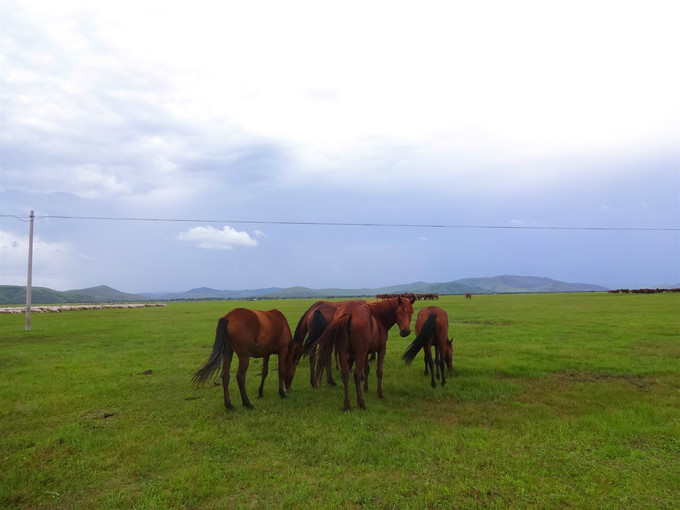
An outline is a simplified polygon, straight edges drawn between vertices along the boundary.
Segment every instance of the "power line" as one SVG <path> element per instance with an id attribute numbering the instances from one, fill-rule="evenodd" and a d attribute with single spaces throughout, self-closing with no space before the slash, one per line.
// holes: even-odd
<path id="1" fill-rule="evenodd" d="M 295 221 L 253 220 L 215 219 L 152 218 L 138 217 L 75 216 L 55 215 L 45 215 L 41 216 L 35 216 L 35 220 L 49 219 L 104 221 L 155 222 L 209 223 L 268 225 L 347 227 L 396 228 L 429 228 L 452 229 L 486 229 L 509 230 L 552 230 L 575 231 L 680 231 L 680 228 L 612 227 L 590 227 L 503 225 L 440 224 L 390 223 L 368 222 L 329 222 Z M 29 221 L 29 217 L 9 214 L 0 214 L 0 217 L 9 217 L 25 222 Z"/>

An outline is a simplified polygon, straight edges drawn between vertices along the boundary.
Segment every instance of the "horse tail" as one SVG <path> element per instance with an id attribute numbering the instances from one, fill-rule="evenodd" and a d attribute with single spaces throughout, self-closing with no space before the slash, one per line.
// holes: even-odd
<path id="1" fill-rule="evenodd" d="M 331 363 L 333 351 L 335 347 L 337 338 L 342 331 L 349 331 L 351 324 L 351 314 L 347 313 L 335 319 L 331 323 L 323 332 L 315 342 L 319 347 L 315 378 L 317 385 L 321 382 L 323 376 L 323 372 L 326 366 Z"/>
<path id="2" fill-rule="evenodd" d="M 225 352 L 229 349 L 227 327 L 228 321 L 226 317 L 221 317 L 218 322 L 215 340 L 212 351 L 204 366 L 197 371 L 192 378 L 192 382 L 198 385 L 203 383 L 215 372 L 219 370 Z"/>
<path id="3" fill-rule="evenodd" d="M 302 316 L 298 322 L 292 338 L 293 342 L 302 342 L 307 334 L 306 322 L 310 310 L 307 310 Z"/>
<path id="4" fill-rule="evenodd" d="M 418 353 L 432 336 L 435 330 L 436 318 L 436 314 L 430 314 L 424 324 L 420 332 L 409 346 L 402 356 L 407 365 L 410 364 Z"/>
<path id="5" fill-rule="evenodd" d="M 319 338 L 328 326 L 328 322 L 319 309 L 316 309 L 313 314 L 311 323 L 309 324 L 308 335 L 304 345 L 304 351 L 306 355 L 310 355 L 313 351 Z"/>

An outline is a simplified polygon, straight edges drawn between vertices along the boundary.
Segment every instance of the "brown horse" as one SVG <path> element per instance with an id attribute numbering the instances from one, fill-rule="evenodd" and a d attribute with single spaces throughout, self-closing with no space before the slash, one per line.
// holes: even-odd
<path id="1" fill-rule="evenodd" d="M 407 364 L 411 363 L 422 347 L 425 354 L 425 375 L 430 369 L 431 377 L 431 386 L 436 388 L 435 375 L 435 365 L 437 379 L 441 373 L 441 385 L 444 386 L 446 382 L 444 369 L 445 365 L 452 371 L 452 340 L 448 340 L 448 316 L 444 310 L 435 306 L 429 306 L 422 309 L 418 312 L 415 328 L 416 337 L 402 356 Z M 435 348 L 435 362 L 433 362 L 431 350 L 433 344 Z"/>
<path id="2" fill-rule="evenodd" d="M 282 313 L 278 310 L 260 311 L 241 308 L 236 308 L 228 313 L 218 321 L 214 346 L 207 362 L 194 374 L 192 381 L 197 384 L 202 384 L 223 365 L 221 377 L 223 384 L 225 408 L 234 409 L 231 403 L 228 390 L 232 357 L 234 352 L 238 355 L 239 362 L 236 377 L 240 392 L 243 406 L 252 409 L 253 407 L 248 398 L 245 385 L 246 373 L 251 357 L 263 358 L 261 382 L 258 392 L 259 398 L 263 396 L 264 381 L 268 373 L 269 357 L 273 354 L 278 354 L 279 378 L 279 395 L 284 398 L 291 385 L 296 366 L 294 360 L 297 351 L 301 351 L 301 344 L 296 345 L 292 342 L 289 324 Z"/>
<path id="3" fill-rule="evenodd" d="M 351 300 L 335 302 L 318 301 L 311 305 L 299 320 L 294 333 L 293 338 L 294 343 L 299 344 L 310 345 L 316 341 L 333 319 L 335 313 L 338 307 L 348 303 L 357 302 L 366 303 L 362 300 Z M 308 354 L 310 366 L 310 382 L 313 388 L 318 388 L 315 376 L 316 356 L 316 349 L 312 349 Z M 326 364 L 327 383 L 332 386 L 337 386 L 332 375 L 332 363 Z M 336 352 L 336 368 L 338 367 L 339 361 Z M 297 355 L 295 362 L 298 363 L 300 355 Z"/>
<path id="4" fill-rule="evenodd" d="M 410 322 L 414 311 L 412 301 L 401 297 L 397 297 L 381 301 L 369 303 L 361 302 L 351 302 L 338 307 L 332 322 L 314 343 L 306 347 L 307 353 L 318 344 L 319 350 L 319 363 L 316 369 L 317 382 L 322 376 L 324 367 L 330 360 L 334 348 L 339 357 L 344 388 L 344 410 L 350 410 L 348 387 L 350 366 L 355 360 L 354 379 L 357 395 L 357 404 L 362 409 L 366 409 L 361 387 L 361 379 L 366 376 L 367 355 L 376 351 L 378 356 L 376 372 L 378 381 L 378 397 L 383 399 L 382 383 L 383 367 L 388 331 L 395 323 L 399 326 L 401 337 L 410 335 Z"/>
<path id="5" fill-rule="evenodd" d="M 465 298 L 468 299 L 472 299 L 472 294 L 468 292 L 468 293 L 465 294 Z"/>

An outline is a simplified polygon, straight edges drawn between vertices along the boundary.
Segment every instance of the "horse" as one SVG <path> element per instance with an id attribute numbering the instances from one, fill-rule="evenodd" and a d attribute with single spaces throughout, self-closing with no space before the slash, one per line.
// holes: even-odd
<path id="1" fill-rule="evenodd" d="M 444 366 L 448 367 L 449 371 L 453 370 L 452 361 L 452 339 L 448 341 L 448 316 L 444 310 L 435 306 L 429 306 L 422 309 L 418 312 L 415 328 L 416 337 L 401 357 L 407 365 L 411 363 L 422 347 L 425 354 L 425 374 L 428 375 L 428 367 L 431 374 L 431 387 L 436 388 L 435 375 L 435 365 L 437 379 L 441 372 L 441 383 L 443 387 L 446 383 Z M 431 350 L 433 344 L 435 348 L 435 362 L 433 362 Z"/>
<path id="2" fill-rule="evenodd" d="M 293 341 L 297 344 L 301 344 L 310 345 L 318 339 L 328 325 L 333 319 L 335 313 L 338 307 L 351 302 L 366 302 L 362 300 L 349 300 L 336 302 L 318 301 L 311 305 L 299 320 L 293 335 Z M 316 354 L 315 351 L 309 353 L 310 373 L 310 383 L 314 389 L 318 387 L 315 377 Z M 332 363 L 326 364 L 327 383 L 332 386 L 337 386 L 332 375 Z M 336 352 L 336 369 L 339 365 L 339 360 Z M 298 363 L 300 355 L 298 355 L 294 362 Z"/>
<path id="3" fill-rule="evenodd" d="M 366 377 L 367 355 L 376 351 L 378 355 L 376 372 L 378 381 L 378 398 L 383 398 L 382 384 L 383 366 L 389 329 L 396 323 L 399 327 L 401 337 L 410 335 L 410 323 L 414 310 L 412 300 L 400 297 L 396 297 L 371 303 L 361 302 L 350 302 L 339 306 L 331 322 L 320 337 L 314 342 L 305 347 L 308 353 L 318 345 L 320 362 L 317 366 L 315 375 L 318 382 L 322 376 L 325 364 L 329 363 L 334 348 L 337 352 L 340 362 L 342 380 L 344 387 L 344 411 L 348 411 L 350 407 L 348 388 L 350 366 L 355 360 L 354 377 L 359 409 L 366 409 L 361 387 L 362 377 Z"/>
<path id="4" fill-rule="evenodd" d="M 250 357 L 263 358 L 261 381 L 258 392 L 259 398 L 263 397 L 263 386 L 268 373 L 269 358 L 273 354 L 278 354 L 279 382 L 279 394 L 284 399 L 293 379 L 296 366 L 294 360 L 295 355 L 302 350 L 302 344 L 295 344 L 292 340 L 289 324 L 283 314 L 278 310 L 261 311 L 242 308 L 236 308 L 218 320 L 214 345 L 211 353 L 204 366 L 195 373 L 191 381 L 198 385 L 204 383 L 223 364 L 221 377 L 223 384 L 225 408 L 229 410 L 234 409 L 229 396 L 230 367 L 234 351 L 237 355 L 239 362 L 236 377 L 240 392 L 243 406 L 250 409 L 254 408 L 247 395 L 245 383 Z"/>
<path id="5" fill-rule="evenodd" d="M 465 298 L 468 299 L 472 300 L 470 299 L 472 299 L 472 294 L 468 292 L 468 293 L 465 294 Z"/>

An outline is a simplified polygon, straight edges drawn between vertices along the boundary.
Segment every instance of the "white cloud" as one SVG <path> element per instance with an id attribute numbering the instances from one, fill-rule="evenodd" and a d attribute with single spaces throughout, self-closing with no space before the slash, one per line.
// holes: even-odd
<path id="1" fill-rule="evenodd" d="M 256 239 L 253 239 L 246 231 L 238 231 L 229 226 L 225 226 L 221 231 L 210 226 L 201 226 L 192 228 L 179 234 L 176 239 L 182 241 L 186 241 L 196 243 L 198 247 L 203 249 L 226 250 L 231 250 L 238 246 L 254 247 L 258 244 Z M 256 236 L 259 237 L 263 234 L 256 230 Z"/>
<path id="2" fill-rule="evenodd" d="M 59 241 L 55 242 L 45 241 L 34 235 L 33 246 L 33 284 L 37 286 L 49 286 L 53 288 L 63 288 L 65 282 L 62 276 L 67 268 L 74 259 L 73 250 L 69 243 Z M 0 265 L 1 283 L 7 285 L 26 285 L 27 279 L 29 240 L 27 235 L 18 235 L 10 231 L 0 230 Z"/>

